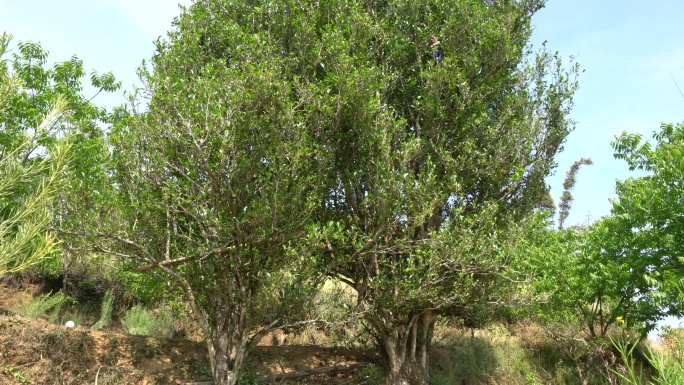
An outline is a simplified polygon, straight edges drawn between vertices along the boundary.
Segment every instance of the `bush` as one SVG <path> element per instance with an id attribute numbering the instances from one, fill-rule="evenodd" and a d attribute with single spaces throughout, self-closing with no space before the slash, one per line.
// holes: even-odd
<path id="1" fill-rule="evenodd" d="M 113 289 L 109 289 L 106 293 L 102 302 L 101 307 L 101 311 L 100 318 L 92 327 L 92 329 L 101 329 L 107 326 L 111 322 L 114 298 Z"/>
<path id="2" fill-rule="evenodd" d="M 49 311 L 56 308 L 59 309 L 63 303 L 65 298 L 62 292 L 53 295 L 50 293 L 41 295 L 23 304 L 17 312 L 18 315 L 33 318 L 39 318 Z"/>
<path id="3" fill-rule="evenodd" d="M 165 311 L 161 311 L 155 314 L 155 313 L 146 309 L 140 305 L 136 305 L 127 311 L 122 320 L 122 324 L 127 333 L 137 335 L 153 336 L 163 338 L 168 338 L 173 335 L 174 327 L 173 317 Z"/>

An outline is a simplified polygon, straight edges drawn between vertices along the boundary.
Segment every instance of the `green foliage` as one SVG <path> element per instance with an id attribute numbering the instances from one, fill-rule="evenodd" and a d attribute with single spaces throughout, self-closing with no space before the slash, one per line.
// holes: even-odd
<path id="1" fill-rule="evenodd" d="M 85 311 L 77 307 L 72 305 L 71 308 L 65 311 L 64 312 L 61 319 L 60 324 L 64 324 L 68 321 L 72 321 L 77 326 L 86 326 L 86 322 L 88 318 Z"/>
<path id="2" fill-rule="evenodd" d="M 632 249 L 632 230 L 614 217 L 606 217 L 585 228 L 574 228 L 559 230 L 541 229 L 535 245 L 529 249 L 530 263 L 529 269 L 536 273 L 532 286 L 533 295 L 541 304 L 528 310 L 541 319 L 570 334 L 575 334 L 584 329 L 591 337 L 604 336 L 614 325 L 635 328 L 641 333 L 646 333 L 654 326 L 656 321 L 668 313 L 668 309 L 658 305 L 656 300 L 655 287 L 642 278 L 652 269 L 652 261 L 642 257 Z M 569 325 L 576 325 L 576 330 L 570 330 Z"/>
<path id="3" fill-rule="evenodd" d="M 660 341 L 658 348 L 648 347 L 644 355 L 649 366 L 655 372 L 652 376 L 648 376 L 651 370 L 644 372 L 644 364 L 637 362 L 635 349 L 638 345 L 630 345 L 618 342 L 616 346 L 624 363 L 624 369 L 619 371 L 615 370 L 613 372 L 621 378 L 625 384 L 634 385 L 648 384 L 651 385 L 672 385 L 684 383 L 684 341 L 682 329 L 676 329 L 667 328 L 659 335 Z"/>
<path id="4" fill-rule="evenodd" d="M 535 56 L 526 47 L 530 32 L 530 18 L 543 2 L 528 1 L 503 3 L 490 6 L 474 2 L 400 1 L 389 5 L 361 1 L 349 3 L 304 4 L 294 1 L 288 14 L 264 7 L 254 17 L 274 21 L 265 27 L 236 24 L 263 37 L 282 36 L 269 56 L 283 53 L 300 72 L 292 83 L 304 83 L 315 99 L 310 108 L 316 119 L 311 123 L 320 133 L 316 139 L 331 151 L 328 183 L 319 216 L 341 224 L 337 235 L 326 240 L 326 249 L 320 254 L 331 259 L 332 273 L 358 291 L 359 304 L 389 357 L 392 375 L 403 376 L 413 367 L 419 367 L 422 344 L 429 344 L 429 331 L 439 314 L 462 316 L 476 311 L 477 304 L 498 301 L 499 276 L 508 276 L 508 257 L 519 235 L 520 225 L 547 192 L 544 179 L 554 167 L 553 159 L 573 125 L 566 117 L 575 87 L 574 70 L 563 71 L 559 58 L 543 49 Z M 444 57 L 440 64 L 431 59 L 428 40 L 439 33 Z M 283 61 L 284 72 L 291 62 Z"/>
<path id="5" fill-rule="evenodd" d="M 123 326 L 127 333 L 135 335 L 155 336 L 161 338 L 170 338 L 174 332 L 173 323 L 173 319 L 171 315 L 165 312 L 153 312 L 146 309 L 140 305 L 136 305 L 127 311 L 121 321 Z"/>
<path id="6" fill-rule="evenodd" d="M 0 135 L 0 274 L 19 271 L 36 264 L 54 252 L 57 244 L 54 236 L 47 231 L 47 226 L 51 220 L 51 214 L 48 207 L 58 187 L 59 175 L 66 165 L 69 157 L 69 142 L 63 141 L 57 144 L 50 140 L 53 127 L 61 121 L 67 107 L 65 99 L 57 96 L 43 105 L 43 110 L 33 111 L 33 125 L 29 127 L 16 127 L 13 123 L 15 119 L 23 120 L 28 107 L 18 102 L 31 86 L 16 66 L 13 71 L 9 68 L 7 60 L 3 58 L 11 37 L 3 33 L 0 37 L 0 127 L 2 131 Z"/>
<path id="7" fill-rule="evenodd" d="M 657 146 L 642 142 L 641 135 L 624 134 L 613 143 L 616 158 L 625 160 L 632 170 L 641 170 L 649 174 L 617 183 L 618 199 L 613 202 L 612 214 L 587 227 L 555 230 L 544 228 L 538 229 L 525 246 L 529 264 L 524 270 L 536 272 L 531 295 L 543 304 L 528 310 L 552 326 L 556 333 L 562 332 L 566 337 L 576 337 L 583 327 L 591 337 L 605 336 L 612 326 L 638 331 L 643 336 L 655 327 L 656 322 L 667 315 L 678 315 L 682 307 L 683 264 L 679 257 L 682 253 L 681 224 L 681 182 L 684 178 L 680 163 L 684 162 L 684 125 L 662 125 L 661 132 L 654 135 Z M 574 175 L 568 172 L 569 180 L 574 181 Z"/>
<path id="8" fill-rule="evenodd" d="M 62 305 L 65 299 L 63 293 L 59 292 L 55 294 L 46 294 L 40 295 L 21 305 L 17 313 L 19 315 L 32 318 L 39 318 L 49 311 L 56 308 L 59 309 Z"/>
<path id="9" fill-rule="evenodd" d="M 378 366 L 374 365 L 370 365 L 361 369 L 355 377 L 355 380 L 350 384 L 355 385 L 380 385 L 384 384 L 386 379 L 386 375 L 385 370 Z"/>
<path id="10" fill-rule="evenodd" d="M 109 289 L 106 293 L 103 300 L 102 300 L 100 317 L 98 321 L 90 328 L 95 329 L 101 329 L 107 326 L 111 321 L 112 317 L 112 313 L 114 302 L 114 294 L 113 289 Z"/>
<path id="11" fill-rule="evenodd" d="M 49 322 L 53 324 L 61 324 L 61 319 L 62 321 L 61 315 L 63 306 L 65 301 L 62 301 L 58 303 L 52 308 L 52 310 L 48 319 L 48 323 Z"/>
<path id="12" fill-rule="evenodd" d="M 655 380 L 655 384 L 660 385 L 668 385 L 684 383 L 684 329 L 678 328 L 665 328 L 659 336 L 664 347 L 658 352 L 651 352 L 649 362 L 654 367 L 657 372 L 657 376 Z"/>
<path id="13" fill-rule="evenodd" d="M 618 197 L 613 203 L 613 214 L 620 223 L 631 230 L 629 235 L 630 243 L 629 252 L 650 266 L 647 271 L 643 271 L 641 277 L 650 288 L 650 306 L 656 310 L 668 309 L 662 313 L 677 315 L 681 311 L 684 299 L 681 295 L 684 284 L 684 262 L 681 258 L 684 253 L 682 231 L 684 224 L 681 219 L 684 215 L 682 200 L 684 196 L 684 188 L 681 182 L 684 178 L 684 124 L 663 124 L 660 131 L 653 134 L 654 143 L 646 142 L 642 143 L 642 135 L 623 133 L 613 144 L 616 159 L 625 160 L 631 169 L 646 172 L 646 176 L 628 179 L 617 183 L 616 190 Z"/>
<path id="14" fill-rule="evenodd" d="M 83 227 L 78 224 L 81 217 L 101 214 L 106 199 L 113 186 L 108 185 L 107 170 L 108 149 L 103 140 L 102 125 L 113 121 L 115 116 L 91 103 L 95 95 L 87 97 L 82 94 L 82 80 L 87 76 L 82 61 L 75 57 L 48 67 L 47 52 L 37 43 L 20 41 L 11 59 L 0 59 L 0 204 L 0 272 L 15 271 L 37 264 L 39 268 L 47 267 L 50 273 L 63 274 L 65 282 L 69 281 L 74 256 L 73 249 L 86 246 L 64 236 L 64 230 L 82 231 Z M 93 71 L 90 75 L 90 83 L 100 92 L 112 92 L 120 87 L 111 73 L 100 75 Z M 4 54 L 10 39 L 4 34 L 0 40 L 0 54 Z M 53 235 L 45 230 L 49 225 L 58 231 Z M 81 251 L 80 255 L 91 256 Z"/>
<path id="15" fill-rule="evenodd" d="M 410 340 L 427 347 L 433 322 L 442 314 L 463 316 L 479 304 L 499 300 L 500 276 L 508 276 L 508 257 L 524 221 L 548 192 L 544 179 L 555 167 L 553 160 L 573 126 L 566 116 L 572 104 L 577 67 L 563 70 L 559 57 L 543 49 L 534 55 L 528 47 L 531 17 L 544 3 L 532 0 L 497 3 L 462 1 L 400 1 L 389 4 L 360 0 L 350 2 L 289 0 L 279 4 L 207 0 L 194 2 L 177 20 L 166 41 L 159 41 L 150 67 L 140 68 L 146 86 L 139 96 L 149 98 L 149 108 L 142 114 L 134 97 L 129 110 L 119 110 L 111 132 L 117 205 L 113 209 L 88 211 L 100 249 L 157 271 L 183 290 L 206 336 L 211 356 L 231 357 L 226 365 L 212 359 L 216 383 L 231 383 L 250 344 L 272 327 L 297 322 L 306 311 L 322 273 L 333 275 L 357 290 L 360 309 L 385 347 L 395 346 L 399 355 L 422 350 L 405 344 Z M 444 58 L 438 63 L 431 56 L 429 37 L 439 34 Z M 235 353 L 217 350 L 233 345 Z M 418 362 L 413 358 L 393 362 Z"/>

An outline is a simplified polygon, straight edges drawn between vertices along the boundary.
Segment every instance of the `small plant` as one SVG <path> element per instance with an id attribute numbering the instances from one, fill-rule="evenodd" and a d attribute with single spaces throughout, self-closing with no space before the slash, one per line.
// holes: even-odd
<path id="1" fill-rule="evenodd" d="M 140 305 L 136 305 L 127 312 L 122 319 L 122 324 L 127 333 L 137 335 L 142 335 L 168 338 L 172 336 L 173 332 L 173 319 L 170 314 L 163 312 L 156 314 L 146 309 Z"/>
<path id="2" fill-rule="evenodd" d="M 49 311 L 56 308 L 60 308 L 65 299 L 63 293 L 60 292 L 56 294 L 47 294 L 41 295 L 23 304 L 17 312 L 18 315 L 31 318 L 39 318 Z"/>
<path id="3" fill-rule="evenodd" d="M 661 335 L 661 339 L 665 345 L 658 351 L 654 352 L 649 346 L 645 355 L 650 365 L 654 368 L 656 372 L 651 381 L 648 382 L 649 385 L 673 385 L 684 384 L 684 364 L 681 359 L 681 349 L 684 345 L 684 339 L 682 335 L 681 329 L 666 329 Z M 621 356 L 626 367 L 624 372 L 612 371 L 622 379 L 625 384 L 634 385 L 639 385 L 644 383 L 644 376 L 641 370 L 637 366 L 634 356 L 634 350 L 637 345 L 635 344 L 630 348 L 627 344 L 617 342 L 615 345 Z"/>
<path id="4" fill-rule="evenodd" d="M 14 383 L 19 383 L 23 384 L 28 383 L 33 383 L 33 380 L 28 376 L 24 374 L 20 371 L 10 367 L 5 367 L 0 369 L 0 373 L 4 373 L 12 376 L 14 381 Z"/>
<path id="5" fill-rule="evenodd" d="M 102 302 L 101 307 L 100 319 L 94 324 L 91 328 L 96 330 L 101 329 L 107 326 L 111 322 L 111 318 L 113 307 L 114 300 L 113 289 L 109 289 L 106 293 Z"/>
<path id="6" fill-rule="evenodd" d="M 266 384 L 259 380 L 259 376 L 256 370 L 255 366 L 255 362 L 251 360 L 247 360 L 243 367 L 240 375 L 240 379 L 239 383 L 247 385 L 261 385 Z"/>
<path id="7" fill-rule="evenodd" d="M 62 301 L 57 304 L 56 304 L 52 310 L 48 319 L 48 323 L 49 322 L 53 324 L 60 324 L 60 316 L 62 308 L 64 301 Z"/>

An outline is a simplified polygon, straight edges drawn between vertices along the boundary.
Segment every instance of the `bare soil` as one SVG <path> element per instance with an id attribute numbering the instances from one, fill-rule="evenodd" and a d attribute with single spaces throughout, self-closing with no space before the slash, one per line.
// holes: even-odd
<path id="1" fill-rule="evenodd" d="M 38 289 L 38 285 L 26 284 L 21 285 L 0 283 L 0 384 L 58 384 L 62 385 L 93 384 L 181 384 L 197 381 L 210 381 L 210 368 L 204 343 L 182 339 L 159 339 L 150 337 L 136 336 L 114 331 L 98 331 L 76 326 L 72 329 L 50 323 L 45 320 L 28 318 L 13 315 L 13 311 L 24 301 L 30 298 Z M 379 360 L 377 354 L 367 350 L 312 346 L 298 346 L 292 345 L 270 346 L 269 342 L 278 340 L 278 336 L 265 339 L 250 356 L 246 369 L 247 375 L 257 378 L 264 375 L 278 374 L 336 365 L 345 365 Z M 355 373 L 351 372 L 326 374 L 307 378 L 306 384 L 323 384 L 348 383 Z"/>

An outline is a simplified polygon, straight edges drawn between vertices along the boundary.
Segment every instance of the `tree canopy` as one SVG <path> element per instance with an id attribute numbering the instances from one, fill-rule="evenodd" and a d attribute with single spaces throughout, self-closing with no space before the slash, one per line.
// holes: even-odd
<path id="1" fill-rule="evenodd" d="M 435 318 L 441 314 L 462 314 L 474 304 L 490 302 L 489 285 L 502 275 L 518 224 L 531 213 L 548 191 L 543 179 L 554 169 L 553 159 L 573 125 L 566 117 L 571 105 L 576 67 L 564 71 L 559 58 L 543 49 L 536 54 L 529 51 L 530 18 L 543 5 L 543 1 L 487 2 L 400 1 L 390 4 L 373 1 L 228 2 L 209 0 L 196 2 L 181 15 L 167 41 L 160 42 L 150 70 L 142 72 L 150 107 L 115 134 L 120 183 L 127 206 L 128 227 L 109 237 L 126 246 L 125 254 L 158 268 L 181 283 L 207 336 L 216 383 L 232 383 L 237 375 L 248 333 L 263 323 L 237 320 L 260 319 L 249 303 L 270 287 L 267 279 L 293 260 L 282 245 L 308 230 L 319 241 L 299 243 L 322 269 L 358 290 L 359 304 L 388 356 L 393 383 L 427 383 L 427 351 Z M 434 59 L 429 41 L 434 34 L 440 38 L 441 59 Z M 235 346 L 237 350 L 225 367 L 215 357 L 227 355 Z M 220 342 L 225 333 L 236 336 Z"/>
<path id="2" fill-rule="evenodd" d="M 682 183 L 684 179 L 684 124 L 663 124 L 660 131 L 653 134 L 654 143 L 642 142 L 642 135 L 624 133 L 613 142 L 616 158 L 625 160 L 631 170 L 640 170 L 646 172 L 646 176 L 631 178 L 616 184 L 617 199 L 613 201 L 612 213 L 621 224 L 629 229 L 632 242 L 628 251 L 634 254 L 646 267 L 640 277 L 655 289 L 653 293 L 641 293 L 654 296 L 653 306 L 662 310 L 664 314 L 681 314 L 684 299 L 681 295 L 684 284 L 684 254 L 682 232 L 684 228 L 682 205 L 684 194 Z"/>

